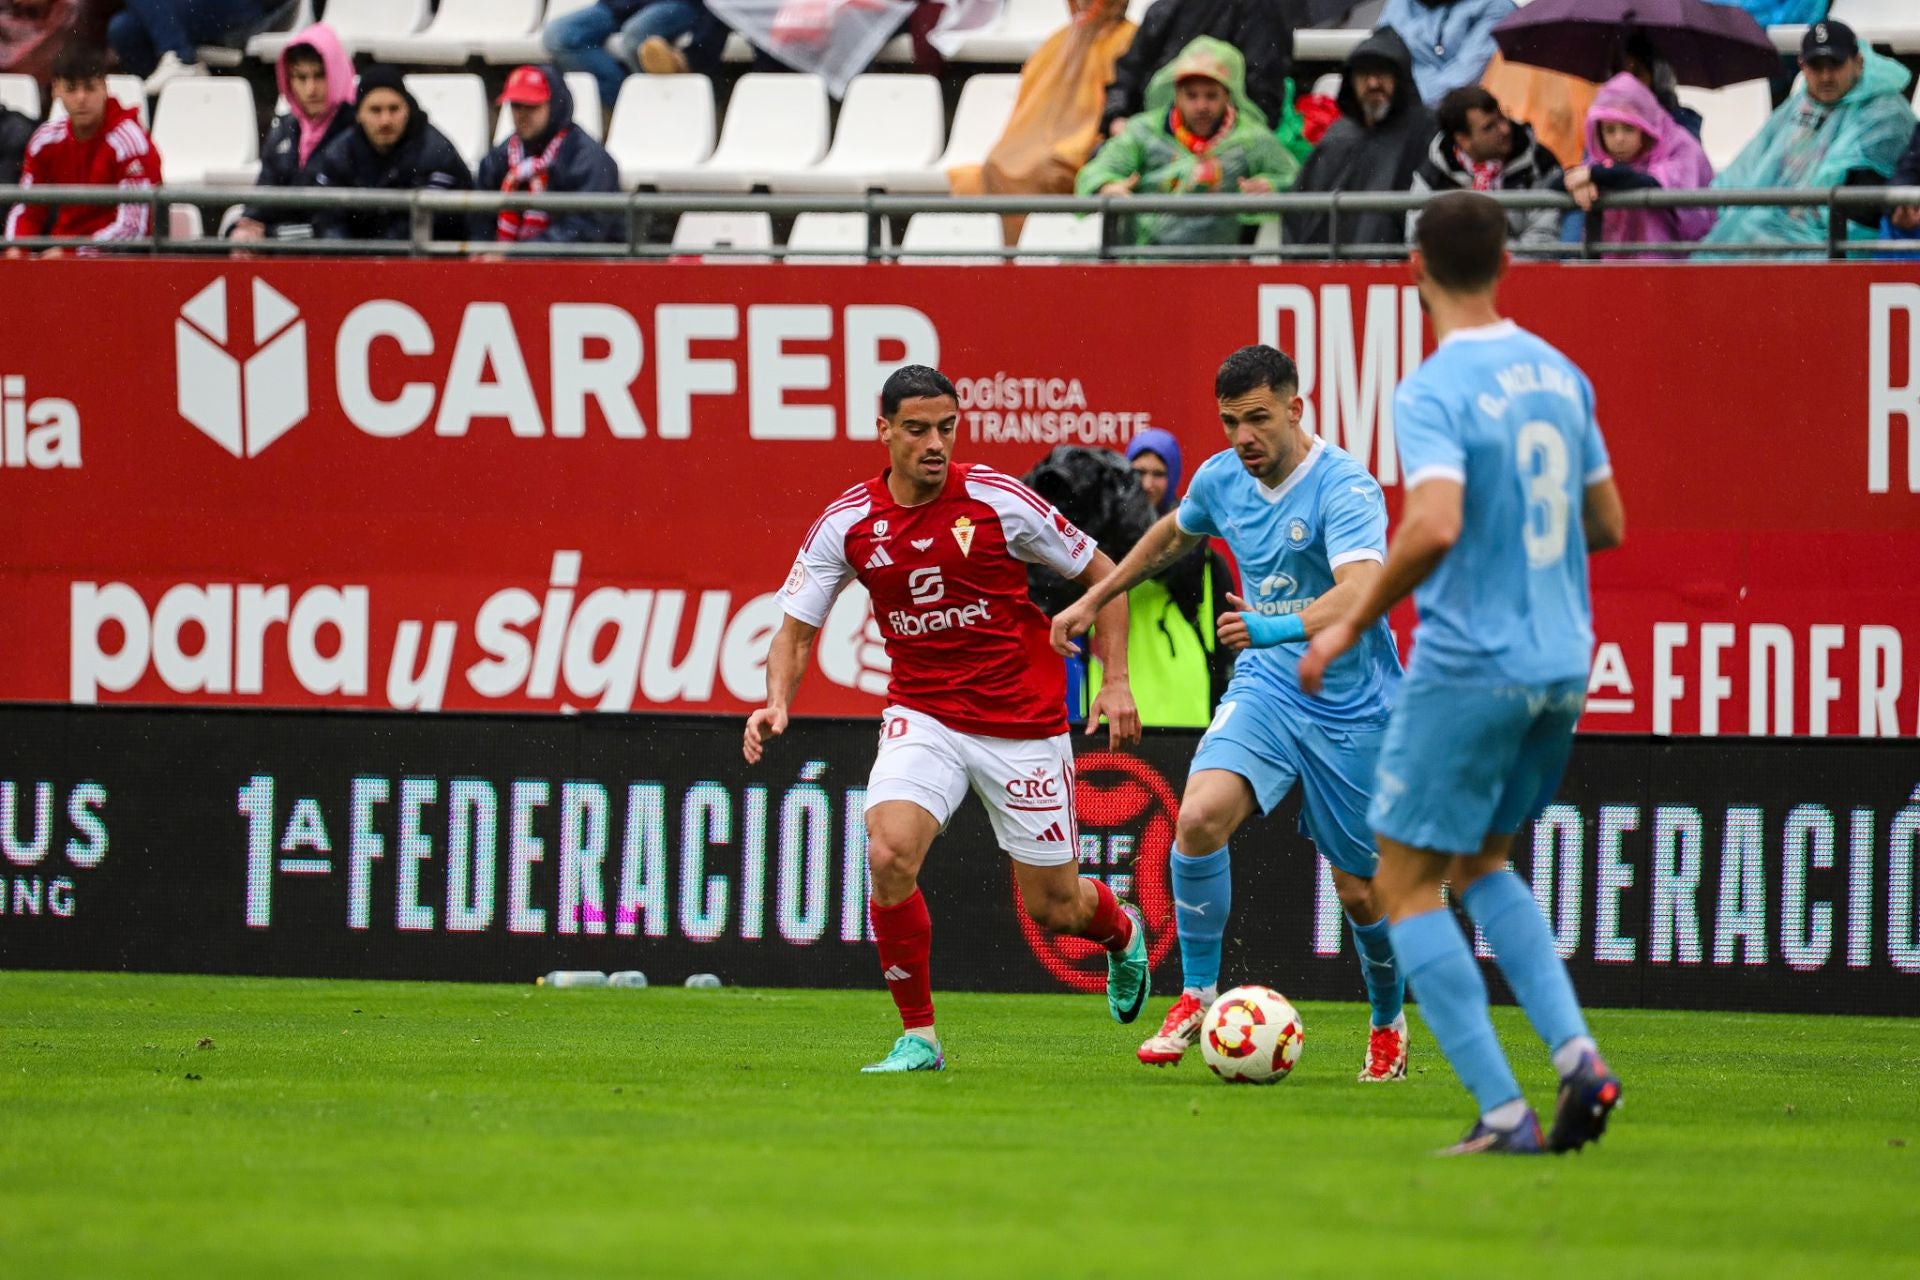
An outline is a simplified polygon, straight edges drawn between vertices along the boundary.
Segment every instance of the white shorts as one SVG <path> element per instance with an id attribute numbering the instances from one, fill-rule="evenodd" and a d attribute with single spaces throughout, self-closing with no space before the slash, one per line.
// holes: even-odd
<path id="1" fill-rule="evenodd" d="M 1072 863 L 1077 855 L 1077 829 L 1074 802 L 1075 763 L 1068 733 L 1044 739 L 1009 739 L 959 733 L 923 713 L 891 706 L 884 712 L 880 743 L 865 799 L 866 810 L 889 801 L 910 801 L 931 813 L 944 829 L 970 786 L 986 807 L 998 844 L 1014 860 L 1039 867 Z"/>

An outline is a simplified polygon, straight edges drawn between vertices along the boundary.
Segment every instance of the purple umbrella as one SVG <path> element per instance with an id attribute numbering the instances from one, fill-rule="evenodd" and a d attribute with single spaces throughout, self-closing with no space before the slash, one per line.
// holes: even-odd
<path id="1" fill-rule="evenodd" d="M 1713 88 L 1772 75 L 1780 60 L 1763 27 L 1745 10 L 1704 0 L 1535 0 L 1500 22 L 1492 33 L 1508 61 L 1538 66 L 1596 82 L 1606 80 L 1620 68 L 1625 41 L 1634 31 L 1643 35 L 1654 50 L 1672 65 L 1678 83 Z"/>

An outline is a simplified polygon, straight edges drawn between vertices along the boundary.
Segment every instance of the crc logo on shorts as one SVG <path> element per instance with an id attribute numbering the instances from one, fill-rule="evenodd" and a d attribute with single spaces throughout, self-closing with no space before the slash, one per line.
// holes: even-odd
<path id="1" fill-rule="evenodd" d="M 1091 752 L 1077 756 L 1073 778 L 1078 838 L 1076 853 L 1080 875 L 1104 880 L 1115 893 L 1138 907 L 1148 927 L 1150 964 L 1157 966 L 1167 959 L 1177 939 L 1168 864 L 1178 810 L 1176 794 L 1166 778 L 1147 762 L 1119 752 Z M 1046 934 L 1021 911 L 1019 916 L 1026 941 L 1040 963 L 1065 986 L 1088 994 L 1105 989 L 1106 953 L 1099 944 L 1087 939 Z"/>
<path id="2" fill-rule="evenodd" d="M 251 280 L 252 353 L 243 359 L 233 353 L 229 332 L 227 279 L 220 277 L 183 305 L 176 326 L 177 405 L 182 417 L 236 458 L 254 458 L 309 414 L 306 327 L 295 304 L 259 278 Z"/>
<path id="3" fill-rule="evenodd" d="M 908 588 L 912 602 L 918 606 L 930 606 L 945 598 L 945 587 L 940 568 L 936 566 L 912 570 L 909 575 Z"/>
<path id="4" fill-rule="evenodd" d="M 1307 522 L 1299 518 L 1295 518 L 1289 522 L 1286 535 L 1288 543 L 1295 548 L 1301 548 L 1307 545 L 1311 539 L 1311 530 Z"/>
<path id="5" fill-rule="evenodd" d="M 1060 794 L 1060 779 L 1045 769 L 1035 769 L 1030 776 L 1012 778 L 1005 785 L 1006 793 L 1010 799 L 1018 801 L 1047 800 L 1057 800 Z"/>

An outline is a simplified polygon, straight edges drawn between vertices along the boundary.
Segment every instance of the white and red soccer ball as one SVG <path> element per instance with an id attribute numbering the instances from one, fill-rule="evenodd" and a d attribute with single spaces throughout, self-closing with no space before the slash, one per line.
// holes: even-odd
<path id="1" fill-rule="evenodd" d="M 1230 1083 L 1272 1084 L 1284 1079 L 1297 1063 L 1302 1052 L 1304 1033 L 1301 1018 L 1289 1001 L 1278 992 L 1263 986 L 1240 986 L 1222 993 L 1204 1016 L 1199 1042 L 1205 1060 L 1214 1073 Z"/>

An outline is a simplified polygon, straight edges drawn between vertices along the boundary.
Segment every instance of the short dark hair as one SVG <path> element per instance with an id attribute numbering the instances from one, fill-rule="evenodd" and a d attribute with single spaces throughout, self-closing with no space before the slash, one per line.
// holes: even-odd
<path id="1" fill-rule="evenodd" d="M 922 365 L 906 365 L 896 370 L 887 378 L 881 390 L 881 407 L 883 415 L 889 419 L 896 417 L 903 402 L 909 399 L 948 397 L 958 402 L 958 395 L 953 383 L 937 369 Z"/>
<path id="2" fill-rule="evenodd" d="M 1294 361 L 1285 353 L 1271 346 L 1258 344 L 1243 347 L 1233 352 L 1222 362 L 1216 375 L 1215 387 L 1216 399 L 1222 400 L 1240 397 L 1262 388 L 1269 388 L 1288 397 L 1299 387 L 1299 374 Z"/>
<path id="3" fill-rule="evenodd" d="M 96 79 L 104 79 L 107 73 L 107 60 L 105 51 L 97 46 L 76 40 L 65 45 L 54 58 L 50 68 L 50 78 L 75 83 Z"/>
<path id="4" fill-rule="evenodd" d="M 313 44 L 295 44 L 287 47 L 284 54 L 284 62 L 290 70 L 295 63 L 313 63 L 325 69 L 325 58 Z"/>
<path id="5" fill-rule="evenodd" d="M 1498 101 L 1485 87 L 1475 84 L 1458 87 L 1447 93 L 1440 101 L 1436 114 L 1438 124 L 1444 136 L 1450 141 L 1457 135 L 1470 132 L 1469 110 L 1477 110 L 1497 115 L 1502 112 Z"/>
<path id="6" fill-rule="evenodd" d="M 1428 202 L 1418 220 L 1415 237 L 1428 277 L 1441 288 L 1453 292 L 1475 292 L 1490 287 L 1499 277 L 1508 234 L 1507 218 L 1499 203 L 1482 193 L 1460 190 L 1445 193 Z"/>

